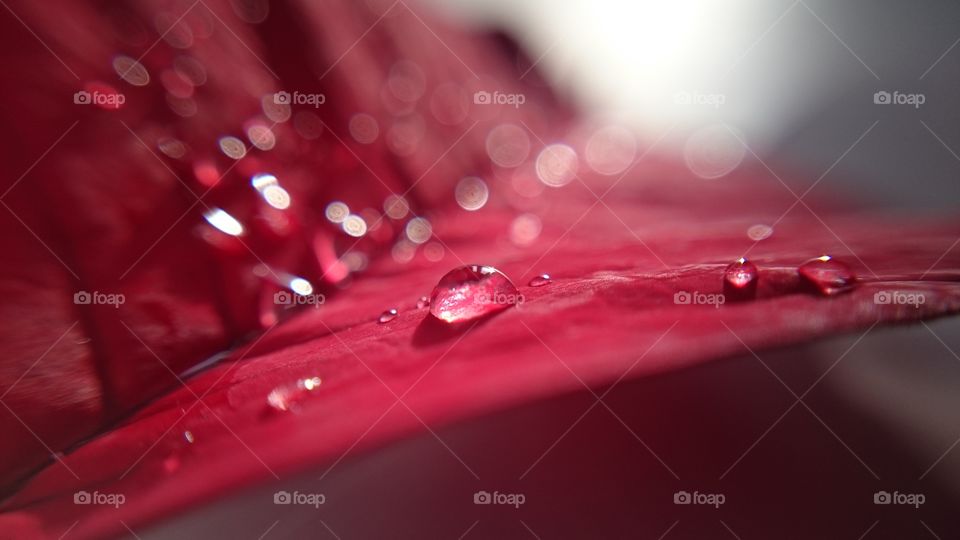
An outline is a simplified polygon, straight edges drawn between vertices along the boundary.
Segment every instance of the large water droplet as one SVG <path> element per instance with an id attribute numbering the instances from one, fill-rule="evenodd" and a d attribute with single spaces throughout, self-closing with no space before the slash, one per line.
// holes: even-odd
<path id="1" fill-rule="evenodd" d="M 856 278 L 849 266 L 829 256 L 825 255 L 805 262 L 797 269 L 801 278 L 821 293 L 828 296 L 838 294 L 849 290 L 854 286 Z"/>
<path id="2" fill-rule="evenodd" d="M 539 287 L 544 286 L 552 282 L 552 278 L 547 274 L 542 274 L 533 278 L 529 281 L 528 285 L 532 287 Z"/>
<path id="3" fill-rule="evenodd" d="M 430 313 L 441 320 L 451 323 L 466 321 L 498 312 L 524 300 L 513 283 L 500 271 L 490 266 L 468 265 L 453 269 L 441 278 L 431 294 L 430 301 Z"/>
<path id="4" fill-rule="evenodd" d="M 732 299 L 743 299 L 751 297 L 755 294 L 758 281 L 758 270 L 756 265 L 744 258 L 741 258 L 731 264 L 725 269 L 724 276 L 724 294 Z"/>
<path id="5" fill-rule="evenodd" d="M 267 395 L 267 403 L 273 409 L 279 411 L 290 411 L 296 409 L 299 403 L 303 400 L 314 390 L 320 386 L 322 381 L 319 377 L 313 377 L 311 378 L 301 379 L 292 384 L 287 384 L 276 387 Z"/>
<path id="6" fill-rule="evenodd" d="M 378 321 L 381 325 L 389 322 L 393 320 L 397 317 L 398 313 L 397 309 L 392 308 L 387 310 L 386 310 L 379 316 Z"/>

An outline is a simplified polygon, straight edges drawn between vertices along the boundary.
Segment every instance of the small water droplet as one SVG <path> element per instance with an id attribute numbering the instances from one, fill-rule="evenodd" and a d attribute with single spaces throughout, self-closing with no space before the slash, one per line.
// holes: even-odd
<path id="1" fill-rule="evenodd" d="M 397 317 L 398 313 L 397 309 L 392 308 L 385 311 L 379 316 L 378 321 L 381 324 L 387 323 L 393 320 Z"/>
<path id="2" fill-rule="evenodd" d="M 184 439 L 189 443 L 194 443 L 195 439 L 193 433 L 188 430 L 183 432 Z"/>
<path id="3" fill-rule="evenodd" d="M 432 292 L 430 299 L 430 313 L 441 320 L 451 323 L 461 322 L 485 316 L 500 311 L 523 301 L 516 287 L 506 275 L 491 266 L 475 265 L 469 265 L 456 268 L 442 277 Z"/>
<path id="4" fill-rule="evenodd" d="M 758 270 L 755 264 L 742 257 L 728 266 L 724 272 L 724 294 L 733 300 L 738 299 L 745 299 L 755 295 L 758 281 Z"/>
<path id="5" fill-rule="evenodd" d="M 798 268 L 798 272 L 802 279 L 814 287 L 823 295 L 830 296 L 850 290 L 854 286 L 856 279 L 855 275 L 848 265 L 829 256 L 825 255 L 805 262 Z"/>
<path id="6" fill-rule="evenodd" d="M 273 409 L 279 411 L 290 411 L 295 409 L 298 403 L 307 397 L 309 393 L 318 388 L 322 382 L 319 377 L 313 377 L 299 380 L 292 384 L 287 384 L 275 387 L 267 396 L 267 403 Z"/>
<path id="7" fill-rule="evenodd" d="M 422 309 L 428 307 L 430 304 L 430 299 L 426 296 L 421 296 L 418 300 L 416 305 L 417 309 Z"/>
<path id="8" fill-rule="evenodd" d="M 552 278 L 547 274 L 542 274 L 533 278 L 529 281 L 528 285 L 532 287 L 539 287 L 544 286 L 552 282 Z"/>

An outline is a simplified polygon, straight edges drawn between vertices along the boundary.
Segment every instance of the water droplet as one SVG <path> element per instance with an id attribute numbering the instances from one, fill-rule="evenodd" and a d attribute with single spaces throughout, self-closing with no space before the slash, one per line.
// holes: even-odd
<path id="1" fill-rule="evenodd" d="M 701 129 L 694 133 L 687 141 L 684 148 L 684 158 L 687 166 L 695 174 L 704 179 L 716 179 L 727 175 L 739 166 L 745 155 L 746 149 L 742 141 L 744 137 L 736 131 L 724 125 L 713 125 Z"/>
<path id="2" fill-rule="evenodd" d="M 247 151 L 245 144 L 238 138 L 231 136 L 225 136 L 218 141 L 219 147 L 224 154 L 233 159 L 238 160 L 244 157 Z"/>
<path id="3" fill-rule="evenodd" d="M 536 169 L 539 179 L 545 184 L 551 187 L 561 187 L 571 182 L 576 176 L 578 165 L 578 158 L 576 153 L 570 146 L 563 144 L 553 144 L 543 149 L 538 156 L 536 162 Z"/>
<path id="4" fill-rule="evenodd" d="M 449 323 L 454 323 L 474 319 L 498 312 L 523 301 L 515 285 L 500 271 L 490 266 L 470 265 L 456 268 L 442 277 L 432 292 L 430 298 L 430 311 L 433 316 Z"/>
<path id="5" fill-rule="evenodd" d="M 214 207 L 203 214 L 204 219 L 211 225 L 223 232 L 232 236 L 241 236 L 244 232 L 244 227 L 232 216 L 221 209 Z"/>
<path id="6" fill-rule="evenodd" d="M 421 296 L 418 300 L 416 305 L 417 309 L 422 309 L 428 307 L 430 304 L 430 299 L 426 296 Z"/>
<path id="7" fill-rule="evenodd" d="M 539 287 L 544 286 L 552 282 L 551 277 L 547 274 L 542 274 L 533 278 L 529 281 L 528 285 L 532 287 Z"/>
<path id="8" fill-rule="evenodd" d="M 798 272 L 802 279 L 814 287 L 822 294 L 829 296 L 841 293 L 851 289 L 854 285 L 856 277 L 848 265 L 829 256 L 825 255 L 805 262 L 798 268 Z"/>
<path id="9" fill-rule="evenodd" d="M 328 204 L 325 210 L 325 215 L 327 219 L 333 223 L 342 224 L 350 213 L 349 207 L 344 203 L 339 201 L 335 201 Z"/>
<path id="10" fill-rule="evenodd" d="M 391 219 L 402 219 L 409 213 L 409 205 L 404 197 L 396 194 L 390 194 L 385 200 L 383 206 L 385 212 Z"/>
<path id="11" fill-rule="evenodd" d="M 358 142 L 362 144 L 371 144 L 376 140 L 379 134 L 379 125 L 375 118 L 368 114 L 362 113 L 358 113 L 353 116 L 349 122 L 349 131 L 352 137 Z"/>
<path id="12" fill-rule="evenodd" d="M 485 141 L 486 151 L 491 161 L 502 167 L 509 168 L 517 167 L 527 159 L 531 146 L 529 138 L 525 130 L 513 124 L 501 124 L 490 131 Z"/>
<path id="13" fill-rule="evenodd" d="M 381 324 L 387 323 L 393 320 L 397 317 L 398 313 L 397 309 L 392 308 L 385 311 L 379 316 L 378 321 Z"/>
<path id="14" fill-rule="evenodd" d="M 599 174 L 608 175 L 615 175 L 623 172 L 633 162 L 636 152 L 637 145 L 634 135 L 628 129 L 615 125 L 600 128 L 590 137 L 585 150 L 585 158 L 588 166 Z"/>
<path id="15" fill-rule="evenodd" d="M 405 228 L 405 232 L 408 240 L 416 244 L 423 244 L 432 236 L 432 225 L 427 219 L 420 217 L 415 217 L 408 222 Z"/>
<path id="16" fill-rule="evenodd" d="M 509 232 L 510 240 L 515 244 L 519 246 L 525 246 L 530 244 L 537 239 L 542 230 L 542 221 L 534 214 L 527 213 L 519 215 L 512 221 Z"/>
<path id="17" fill-rule="evenodd" d="M 457 202 L 460 207 L 466 210 L 471 211 L 479 210 L 487 203 L 489 196 L 489 190 L 485 182 L 481 178 L 470 176 L 460 180 L 455 189 L 455 197 Z"/>
<path id="18" fill-rule="evenodd" d="M 292 384 L 288 384 L 275 387 L 267 396 L 267 403 L 273 409 L 279 411 L 288 411 L 295 410 L 299 402 L 303 401 L 313 390 L 318 389 L 322 382 L 319 377 L 313 377 L 299 380 Z"/>
<path id="19" fill-rule="evenodd" d="M 754 241 L 760 241 L 768 238 L 772 235 L 774 231 L 772 227 L 764 224 L 757 224 L 747 228 L 747 236 Z"/>
<path id="20" fill-rule="evenodd" d="M 191 444 L 195 442 L 195 438 L 192 432 L 188 430 L 183 432 L 184 439 L 189 443 L 191 443 Z"/>
<path id="21" fill-rule="evenodd" d="M 732 299 L 745 299 L 755 295 L 758 281 L 758 270 L 755 264 L 742 257 L 728 266 L 724 272 L 724 294 Z"/>

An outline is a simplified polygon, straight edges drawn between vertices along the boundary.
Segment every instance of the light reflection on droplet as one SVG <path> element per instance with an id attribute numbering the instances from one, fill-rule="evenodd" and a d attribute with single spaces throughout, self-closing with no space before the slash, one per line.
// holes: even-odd
<path id="1" fill-rule="evenodd" d="M 241 236 L 244 232 L 244 228 L 235 218 L 220 208 L 213 207 L 203 214 L 204 219 L 211 225 L 223 232 L 229 235 L 236 236 Z"/>
<path id="2" fill-rule="evenodd" d="M 392 308 L 385 311 L 378 317 L 378 321 L 381 325 L 389 322 L 393 320 L 397 317 L 398 313 L 397 309 Z"/>
<path id="3" fill-rule="evenodd" d="M 518 216 L 511 222 L 509 234 L 511 242 L 519 246 L 525 246 L 530 244 L 536 240 L 542 231 L 542 223 L 539 217 L 533 214 L 527 213 Z"/>
<path id="4" fill-rule="evenodd" d="M 726 125 L 713 125 L 698 130 L 688 138 L 684 148 L 684 157 L 687 167 L 696 175 L 705 179 L 715 179 L 727 175 L 739 165 L 744 157 L 746 149 L 741 141 L 743 137 L 733 132 Z"/>
<path id="5" fill-rule="evenodd" d="M 553 144 L 543 149 L 537 157 L 536 168 L 538 178 L 546 185 L 552 187 L 560 187 L 566 185 L 575 178 L 578 167 L 578 160 L 576 152 L 569 146 L 564 144 Z"/>
<path id="6" fill-rule="evenodd" d="M 415 244 L 423 244 L 432 236 L 432 227 L 430 223 L 427 219 L 419 217 L 415 217 L 408 222 L 405 228 L 405 232 L 408 239 Z"/>
<path id="7" fill-rule="evenodd" d="M 269 127 L 259 124 L 253 124 L 247 128 L 246 133 L 248 140 L 256 147 L 261 150 L 267 151 L 273 149 L 276 143 L 276 139 L 274 133 Z"/>
<path id="8" fill-rule="evenodd" d="M 632 163 L 636 153 L 636 141 L 632 132 L 625 128 L 614 125 L 599 129 L 590 138 L 585 149 L 585 159 L 589 167 L 601 175 L 613 175 L 621 173 Z"/>
<path id="9" fill-rule="evenodd" d="M 368 114 L 362 113 L 357 113 L 349 120 L 349 130 L 352 137 L 358 142 L 362 144 L 370 144 L 374 142 L 379 135 L 379 126 L 375 118 Z"/>
<path id="10" fill-rule="evenodd" d="M 349 207 L 344 203 L 340 201 L 335 201 L 328 204 L 325 210 L 325 216 L 330 222 L 340 224 L 344 222 L 344 221 L 350 213 Z"/>
<path id="11" fill-rule="evenodd" d="M 461 179 L 458 183 L 455 189 L 455 197 L 458 204 L 461 208 L 470 211 L 474 211 L 483 207 L 486 203 L 489 197 L 489 191 L 485 182 L 481 178 L 472 176 Z"/>
<path id="12" fill-rule="evenodd" d="M 187 149 L 186 145 L 182 141 L 172 138 L 166 137 L 158 140 L 157 147 L 162 153 L 174 159 L 179 159 L 185 156 Z"/>
<path id="13" fill-rule="evenodd" d="M 293 277 L 290 281 L 288 285 L 291 291 L 299 295 L 304 296 L 312 294 L 314 289 L 311 283 L 306 279 L 299 277 Z"/>
<path id="14" fill-rule="evenodd" d="M 505 168 L 510 168 L 518 166 L 526 160 L 529 154 L 531 145 L 529 137 L 524 129 L 513 124 L 501 124 L 490 131 L 486 139 L 485 146 L 487 154 L 494 163 Z"/>
<path id="15" fill-rule="evenodd" d="M 421 296 L 418 300 L 416 305 L 417 309 L 423 309 L 430 306 L 430 301 L 429 297 L 425 296 Z"/>
<path id="16" fill-rule="evenodd" d="M 367 231 L 367 225 L 365 220 L 360 216 L 356 214 L 349 214 L 344 220 L 342 224 L 342 229 L 349 235 L 355 237 L 361 237 L 365 235 Z"/>
<path id="17" fill-rule="evenodd" d="M 120 78 L 132 85 L 137 86 L 146 86 L 150 81 L 150 75 L 146 68 L 139 62 L 133 58 L 123 55 L 118 55 L 113 60 L 112 64 L 115 71 Z"/>
<path id="18" fill-rule="evenodd" d="M 268 395 L 266 400 L 269 406 L 275 410 L 280 411 L 294 411 L 298 409 L 302 401 L 307 397 L 309 393 L 321 386 L 322 380 L 318 377 L 312 377 L 299 380 L 292 384 L 281 385 L 274 388 Z"/>
<path id="19" fill-rule="evenodd" d="M 191 444 L 195 443 L 195 438 L 192 432 L 188 430 L 183 432 L 183 436 L 186 441 Z"/>
<path id="20" fill-rule="evenodd" d="M 251 179 L 251 186 L 255 188 L 257 191 L 262 192 L 266 187 L 279 184 L 277 177 L 272 174 L 265 173 L 254 175 Z"/>
<path id="21" fill-rule="evenodd" d="M 762 224 L 757 224 L 747 228 L 747 236 L 754 241 L 760 241 L 770 237 L 774 231 L 772 227 Z"/>
<path id="22" fill-rule="evenodd" d="M 236 160 L 243 158 L 246 154 L 246 146 L 241 140 L 236 137 L 230 136 L 220 137 L 218 143 L 220 148 L 223 153 L 229 157 Z"/>
<path id="23" fill-rule="evenodd" d="M 385 199 L 383 206 L 384 211 L 391 219 L 402 219 L 409 213 L 409 205 L 404 197 L 400 195 L 392 194 Z"/>

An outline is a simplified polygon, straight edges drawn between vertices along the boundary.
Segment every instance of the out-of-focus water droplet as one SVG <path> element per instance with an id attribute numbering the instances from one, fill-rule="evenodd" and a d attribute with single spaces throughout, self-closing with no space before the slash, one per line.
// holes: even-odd
<path id="1" fill-rule="evenodd" d="M 219 147 L 224 154 L 233 159 L 238 160 L 244 157 L 247 151 L 244 143 L 238 138 L 231 136 L 224 136 L 218 141 Z"/>
<path id="2" fill-rule="evenodd" d="M 195 443 L 195 438 L 192 432 L 188 430 L 183 432 L 183 436 L 186 441 L 191 444 Z"/>
<path id="3" fill-rule="evenodd" d="M 465 120 L 469 112 L 470 96 L 464 88 L 453 82 L 439 84 L 434 90 L 430 100 L 430 110 L 434 117 L 442 124 L 450 126 L 459 124 Z"/>
<path id="4" fill-rule="evenodd" d="M 486 139 L 485 145 L 487 154 L 491 161 L 500 166 L 506 168 L 517 167 L 527 159 L 531 146 L 529 138 L 525 130 L 513 124 L 501 124 L 490 131 Z"/>
<path id="5" fill-rule="evenodd" d="M 171 474 L 180 468 L 180 457 L 176 453 L 165 458 L 163 462 L 163 467 L 166 473 Z"/>
<path id="6" fill-rule="evenodd" d="M 418 65 L 411 61 L 407 60 L 400 60 L 393 65 L 389 71 L 387 85 L 394 97 L 404 102 L 416 102 L 423 94 L 426 88 L 426 78 L 424 72 Z"/>
<path id="7" fill-rule="evenodd" d="M 743 137 L 724 125 L 713 125 L 701 129 L 689 137 L 684 148 L 684 157 L 686 164 L 691 171 L 698 176 L 705 179 L 715 179 L 725 176 L 735 169 L 741 162 L 746 152 L 746 148 L 742 141 Z"/>
<path id="8" fill-rule="evenodd" d="M 856 281 L 856 277 L 848 265 L 829 256 L 825 255 L 805 262 L 798 268 L 798 272 L 802 279 L 822 294 L 829 296 L 835 295 L 852 289 Z"/>
<path id="9" fill-rule="evenodd" d="M 538 178 L 546 185 L 552 187 L 561 187 L 571 182 L 576 176 L 578 168 L 578 160 L 576 152 L 569 146 L 564 144 L 553 144 L 543 149 L 539 154 L 536 161 L 536 170 Z"/>
<path id="10" fill-rule="evenodd" d="M 405 227 L 405 232 L 408 240 L 416 244 L 424 244 L 432 235 L 432 226 L 428 220 L 420 217 L 417 217 L 410 220 Z"/>
<path id="11" fill-rule="evenodd" d="M 358 113 L 351 118 L 348 125 L 351 136 L 358 142 L 362 144 L 370 144 L 374 142 L 379 135 L 379 124 L 373 116 L 363 113 Z"/>
<path id="12" fill-rule="evenodd" d="M 415 256 L 418 245 L 405 239 L 401 239 L 395 243 L 391 250 L 391 255 L 395 262 L 402 264 L 410 262 L 413 258 Z"/>
<path id="13" fill-rule="evenodd" d="M 204 219 L 212 226 L 224 233 L 233 236 L 241 236 L 244 232 L 244 228 L 235 218 L 223 210 L 218 208 L 214 207 L 203 214 Z"/>
<path id="14" fill-rule="evenodd" d="M 552 278 L 547 274 L 540 274 L 542 275 L 536 276 L 529 281 L 528 285 L 532 287 L 539 287 L 544 286 L 552 282 Z"/>
<path id="15" fill-rule="evenodd" d="M 319 116 L 309 111 L 298 111 L 294 116 L 293 120 L 294 128 L 300 136 L 308 140 L 316 139 L 320 137 L 324 128 L 323 123 Z"/>
<path id="16" fill-rule="evenodd" d="M 623 127 L 614 125 L 598 129 L 590 138 L 585 149 L 585 158 L 588 166 L 599 174 L 608 175 L 613 175 L 621 173 L 632 163 L 636 153 L 636 141 L 633 133 Z"/>
<path id="17" fill-rule="evenodd" d="M 265 94 L 261 99 L 261 107 L 265 116 L 274 122 L 280 123 L 285 122 L 290 119 L 292 112 L 290 104 L 277 98 L 277 94 L 273 93 Z"/>
<path id="18" fill-rule="evenodd" d="M 383 205 L 384 211 L 391 219 L 402 219 L 409 213 L 409 205 L 405 198 L 400 195 L 392 194 L 387 196 Z"/>
<path id="19" fill-rule="evenodd" d="M 754 241 L 759 241 L 770 237 L 774 231 L 772 227 L 762 224 L 757 224 L 747 228 L 747 236 Z"/>
<path id="20" fill-rule="evenodd" d="M 461 208 L 470 211 L 478 210 L 484 206 L 488 200 L 489 196 L 489 190 L 486 183 L 479 177 L 472 176 L 461 179 L 458 183 L 455 189 L 455 197 L 458 204 Z"/>
<path id="21" fill-rule="evenodd" d="M 232 0 L 230 3 L 236 15 L 245 22 L 252 24 L 257 24 L 263 22 L 269 14 L 269 2 L 266 0 Z"/>
<path id="22" fill-rule="evenodd" d="M 276 137 L 272 130 L 267 126 L 260 124 L 251 124 L 246 130 L 248 140 L 258 149 L 266 151 L 273 149 L 276 144 Z"/>
<path id="23" fill-rule="evenodd" d="M 478 265 L 469 265 L 456 268 L 442 277 L 430 295 L 430 311 L 433 316 L 448 323 L 455 323 L 475 319 L 501 311 L 522 302 L 523 298 L 509 278 L 494 267 Z"/>
<path id="24" fill-rule="evenodd" d="M 342 229 L 349 235 L 358 238 L 364 236 L 367 232 L 367 223 L 362 217 L 356 214 L 350 214 L 342 221 Z"/>
<path id="25" fill-rule="evenodd" d="M 166 137 L 158 140 L 157 145 L 159 150 L 164 154 L 173 159 L 179 159 L 185 156 L 187 152 L 187 147 L 182 141 L 172 138 Z"/>
<path id="26" fill-rule="evenodd" d="M 389 322 L 393 320 L 397 317 L 398 313 L 397 309 L 392 308 L 387 310 L 386 310 L 378 317 L 378 321 L 381 325 Z"/>
<path id="27" fill-rule="evenodd" d="M 267 395 L 267 404 L 273 409 L 279 411 L 288 411 L 295 410 L 300 402 L 308 397 L 310 393 L 320 387 L 322 380 L 318 377 L 298 379 L 295 383 L 282 385 L 276 387 Z"/>
<path id="28" fill-rule="evenodd" d="M 439 262 L 445 255 L 445 248 L 438 242 L 430 242 L 424 246 L 423 252 L 426 259 L 431 262 Z"/>
<path id="29" fill-rule="evenodd" d="M 732 300 L 745 299 L 753 296 L 756 292 L 758 281 L 758 270 L 755 264 L 743 258 L 741 258 L 727 266 L 724 272 L 723 282 L 724 294 Z"/>
<path id="30" fill-rule="evenodd" d="M 417 309 L 422 309 L 427 307 L 430 305 L 430 301 L 429 297 L 425 296 L 421 296 L 418 300 L 416 305 Z"/>
<path id="31" fill-rule="evenodd" d="M 534 214 L 527 213 L 517 216 L 511 223 L 509 234 L 511 242 L 519 246 L 525 246 L 530 244 L 537 239 L 542 230 L 542 223 L 538 216 Z"/>
<path id="32" fill-rule="evenodd" d="M 203 64 L 191 56 L 181 55 L 174 60 L 173 64 L 174 68 L 181 76 L 190 81 L 193 86 L 203 86 L 207 81 L 207 74 L 206 69 Z"/>
<path id="33" fill-rule="evenodd" d="M 146 68 L 139 62 L 135 59 L 124 55 L 119 55 L 114 58 L 112 64 L 115 71 L 120 78 L 132 85 L 137 86 L 146 86 L 150 81 L 150 75 Z"/>
<path id="34" fill-rule="evenodd" d="M 350 214 L 350 209 L 345 203 L 338 201 L 333 201 L 326 206 L 325 215 L 328 220 L 333 223 L 339 224 L 343 223 Z"/>

